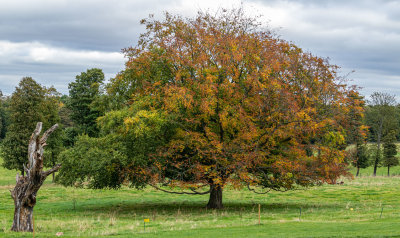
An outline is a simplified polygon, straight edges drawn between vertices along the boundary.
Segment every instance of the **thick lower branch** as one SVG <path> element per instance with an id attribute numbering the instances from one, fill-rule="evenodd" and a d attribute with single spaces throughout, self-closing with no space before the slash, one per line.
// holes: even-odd
<path id="1" fill-rule="evenodd" d="M 157 186 L 150 184 L 148 184 L 152 187 L 156 189 L 167 193 L 175 194 L 179 194 L 196 195 L 204 195 L 210 193 L 211 190 L 206 191 L 204 192 L 200 192 L 193 190 L 192 191 L 194 192 L 176 192 L 167 190 L 160 188 Z"/>
<path id="2" fill-rule="evenodd" d="M 267 191 L 263 192 L 259 192 L 252 188 L 251 188 L 249 184 L 247 184 L 247 189 L 248 187 L 249 191 L 251 191 L 257 194 L 265 194 L 269 193 L 272 189 L 270 189 Z"/>

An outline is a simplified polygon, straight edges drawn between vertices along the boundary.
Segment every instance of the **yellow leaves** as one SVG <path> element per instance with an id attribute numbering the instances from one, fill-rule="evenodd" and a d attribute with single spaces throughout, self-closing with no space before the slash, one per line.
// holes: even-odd
<path id="1" fill-rule="evenodd" d="M 297 118 L 304 121 L 310 121 L 311 119 L 311 118 L 308 113 L 307 113 L 303 110 L 297 113 L 296 114 L 296 118 Z"/>
<path id="2" fill-rule="evenodd" d="M 132 132 L 136 134 L 143 134 L 154 129 L 155 128 L 153 127 L 158 125 L 156 124 L 162 120 L 160 117 L 159 113 L 155 111 L 141 110 L 140 110 L 133 116 L 128 117 L 124 118 L 125 132 L 126 133 Z"/>
<path id="3" fill-rule="evenodd" d="M 325 144 L 332 146 L 337 146 L 345 143 L 345 139 L 342 133 L 333 131 L 328 131 L 324 136 Z"/>
<path id="4" fill-rule="evenodd" d="M 126 132 L 130 130 L 128 129 L 135 123 L 133 118 L 129 117 L 130 118 L 125 118 L 124 121 L 124 123 L 126 127 Z"/>
<path id="5" fill-rule="evenodd" d="M 223 144 L 218 142 L 214 143 L 214 144 L 217 151 L 218 152 L 222 152 L 223 148 Z"/>
<path id="6" fill-rule="evenodd" d="M 163 83 L 160 81 L 155 81 L 157 82 L 153 83 L 153 87 L 157 87 L 161 85 Z"/>
<path id="7" fill-rule="evenodd" d="M 165 92 L 164 101 L 165 109 L 172 110 L 170 111 L 176 112 L 178 111 L 180 107 L 188 108 L 192 108 L 195 102 L 191 90 L 185 87 L 174 86 L 170 85 L 172 86 L 166 87 L 164 89 L 164 94 Z"/>

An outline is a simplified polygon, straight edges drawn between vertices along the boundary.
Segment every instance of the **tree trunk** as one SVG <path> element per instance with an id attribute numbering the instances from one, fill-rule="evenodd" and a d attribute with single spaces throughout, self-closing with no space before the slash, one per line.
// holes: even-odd
<path id="1" fill-rule="evenodd" d="M 13 224 L 11 230 L 16 231 L 27 231 L 32 232 L 33 230 L 32 220 L 33 212 L 33 207 L 35 203 L 34 195 L 29 198 L 25 195 L 23 190 L 27 185 L 28 181 L 26 177 L 22 176 L 18 178 L 19 175 L 17 175 L 17 179 L 19 179 L 15 188 L 11 193 L 12 198 L 14 199 L 14 203 L 15 207 Z"/>
<path id="2" fill-rule="evenodd" d="M 381 153 L 380 148 L 380 140 L 378 136 L 377 148 L 377 152 L 376 157 L 374 163 L 374 167 L 373 176 L 376 176 L 378 164 L 379 164 L 380 154 Z"/>
<path id="3" fill-rule="evenodd" d="M 388 178 L 390 175 L 390 166 L 388 166 Z"/>
<path id="4" fill-rule="evenodd" d="M 56 166 L 55 160 L 53 152 L 51 152 L 51 158 L 53 168 L 55 166 Z M 52 173 L 52 183 L 55 183 L 55 173 Z"/>
<path id="5" fill-rule="evenodd" d="M 374 162 L 374 169 L 373 176 L 376 176 L 378 164 L 379 164 L 381 150 L 380 152 L 381 142 L 381 140 L 383 128 L 383 122 L 381 119 L 379 127 L 379 131 L 377 133 L 377 155 Z"/>
<path id="6" fill-rule="evenodd" d="M 210 209 L 222 209 L 223 207 L 222 198 L 223 190 L 221 186 L 219 185 L 210 185 L 211 188 L 209 189 L 211 190 L 208 204 L 207 203 L 207 208 Z"/>
<path id="7" fill-rule="evenodd" d="M 360 167 L 357 167 L 356 177 L 360 176 L 359 175 L 359 173 Z"/>
<path id="8" fill-rule="evenodd" d="M 42 127 L 42 123 L 38 122 L 36 128 L 31 137 L 28 148 L 28 158 L 29 160 L 27 168 L 24 164 L 24 169 L 26 173 L 26 176 L 20 176 L 17 173 L 16 180 L 16 185 L 12 191 L 10 191 L 13 199 L 15 207 L 13 224 L 11 230 L 16 231 L 33 232 L 33 209 L 36 203 L 36 196 L 38 191 L 49 174 L 50 175 L 59 169 L 62 165 L 57 165 L 47 171 L 43 171 L 43 159 L 44 145 L 45 147 L 48 136 L 59 126 L 56 124 L 45 132 L 41 138 L 39 137 Z"/>

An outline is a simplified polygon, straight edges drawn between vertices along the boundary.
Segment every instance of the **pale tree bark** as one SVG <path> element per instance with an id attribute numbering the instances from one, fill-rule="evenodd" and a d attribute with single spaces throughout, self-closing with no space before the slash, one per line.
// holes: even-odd
<path id="1" fill-rule="evenodd" d="M 24 166 L 25 176 L 16 175 L 16 185 L 13 190 L 10 191 L 13 199 L 15 207 L 13 224 L 11 230 L 16 231 L 33 232 L 33 209 L 36 203 L 36 196 L 38 191 L 47 177 L 58 170 L 62 165 L 56 165 L 51 169 L 43 172 L 43 156 L 44 148 L 46 145 L 46 140 L 51 133 L 58 128 L 58 124 L 56 124 L 46 131 L 41 138 L 39 137 L 42 129 L 42 123 L 38 122 L 29 142 L 28 151 L 28 165 Z"/>

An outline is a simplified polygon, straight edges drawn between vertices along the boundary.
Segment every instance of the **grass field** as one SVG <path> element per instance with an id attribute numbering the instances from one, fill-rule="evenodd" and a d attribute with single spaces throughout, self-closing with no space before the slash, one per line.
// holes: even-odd
<path id="1" fill-rule="evenodd" d="M 305 190 L 291 191 L 283 193 L 273 192 L 266 195 L 258 195 L 245 190 L 239 191 L 227 188 L 224 192 L 224 201 L 225 209 L 217 211 L 204 209 L 208 196 L 172 195 L 150 189 L 140 191 L 127 188 L 116 190 L 94 190 L 67 188 L 47 182 L 39 192 L 34 214 L 36 237 L 55 237 L 56 232 L 63 232 L 63 237 L 207 237 L 381 237 L 400 236 L 400 177 L 377 177 L 363 176 L 352 180 L 344 180 L 344 185 L 326 185 Z M 0 168 L 0 237 L 32 237 L 32 233 L 15 233 L 10 231 L 13 215 L 13 202 L 9 191 L 14 185 L 15 172 Z M 258 225 L 258 204 L 261 204 L 261 225 Z M 143 221 L 146 217 L 150 219 L 144 232 Z M 378 174 L 385 174 L 385 168 L 380 168 Z M 393 173 L 400 172 L 400 168 L 394 168 Z M 362 171 L 362 175 L 368 174 L 368 169 Z"/>

